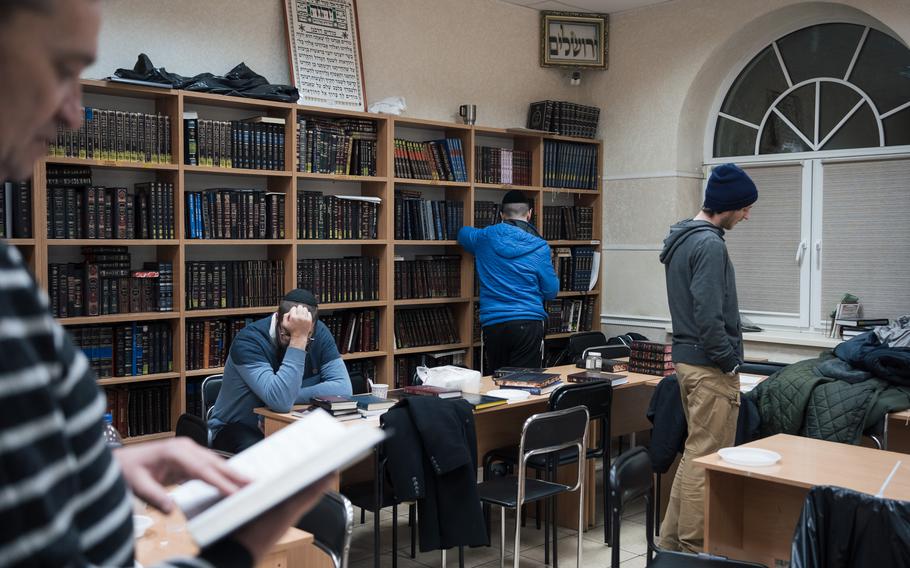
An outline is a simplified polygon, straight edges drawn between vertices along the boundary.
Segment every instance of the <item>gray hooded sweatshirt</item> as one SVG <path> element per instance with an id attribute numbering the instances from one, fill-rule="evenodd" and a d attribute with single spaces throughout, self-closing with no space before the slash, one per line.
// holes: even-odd
<path id="1" fill-rule="evenodd" d="M 659 259 L 665 266 L 666 282 L 673 329 L 673 362 L 715 366 L 728 373 L 743 360 L 742 336 L 734 271 L 723 238 L 724 230 L 706 221 L 688 219 L 672 225 Z"/>

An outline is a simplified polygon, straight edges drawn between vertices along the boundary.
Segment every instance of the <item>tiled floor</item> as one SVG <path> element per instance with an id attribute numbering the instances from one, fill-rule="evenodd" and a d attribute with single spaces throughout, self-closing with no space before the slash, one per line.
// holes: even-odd
<path id="1" fill-rule="evenodd" d="M 620 542 L 620 561 L 623 568 L 644 567 L 646 550 L 644 506 L 642 502 L 629 504 L 623 518 Z M 400 507 L 399 512 L 398 545 L 398 568 L 441 568 L 441 552 L 417 553 L 416 559 L 410 559 L 410 533 L 407 524 L 407 507 Z M 610 566 L 612 550 L 603 543 L 603 512 L 598 509 L 596 526 L 583 534 L 582 568 L 606 568 Z M 372 514 L 366 513 L 366 524 L 360 525 L 360 510 L 355 508 L 355 525 L 350 556 L 350 568 L 373 568 L 373 533 Z M 521 531 L 520 568 L 544 568 L 543 530 L 538 531 L 532 518 Z M 491 546 L 465 550 L 465 568 L 497 568 L 499 564 L 499 516 L 495 507 L 492 522 L 494 527 Z M 560 528 L 557 534 L 559 567 L 564 568 L 576 568 L 576 532 L 569 529 Z M 384 509 L 380 516 L 381 566 L 387 568 L 392 565 L 392 536 L 391 509 Z M 512 539 L 514 535 L 514 513 L 508 512 L 507 518 L 506 567 L 512 567 Z M 446 568 L 458 567 L 458 549 L 451 549 L 446 556 Z"/>

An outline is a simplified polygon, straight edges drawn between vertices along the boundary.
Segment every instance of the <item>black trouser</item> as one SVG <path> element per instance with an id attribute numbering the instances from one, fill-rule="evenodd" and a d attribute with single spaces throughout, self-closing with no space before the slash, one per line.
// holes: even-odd
<path id="1" fill-rule="evenodd" d="M 488 363 L 484 370 L 484 374 L 490 374 L 497 369 L 504 367 L 514 367 L 535 368 L 542 367 L 543 361 L 543 351 L 544 329 L 542 320 L 512 320 L 483 328 L 484 346 L 484 352 Z"/>
<path id="2" fill-rule="evenodd" d="M 264 435 L 259 429 L 251 427 L 242 423 L 230 423 L 221 428 L 212 440 L 212 448 L 231 453 L 238 453 L 246 449 L 264 439 Z"/>

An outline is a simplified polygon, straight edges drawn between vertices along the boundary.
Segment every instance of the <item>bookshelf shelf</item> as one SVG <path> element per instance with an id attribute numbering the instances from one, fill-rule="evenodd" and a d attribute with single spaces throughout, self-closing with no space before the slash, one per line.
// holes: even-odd
<path id="1" fill-rule="evenodd" d="M 465 303 L 470 301 L 470 298 L 462 297 L 437 297 L 435 298 L 401 299 L 395 300 L 395 306 L 433 305 L 442 304 L 450 304 Z"/>
<path id="2" fill-rule="evenodd" d="M 379 307 L 386 306 L 388 302 L 384 300 L 372 300 L 370 301 L 362 301 L 338 303 L 322 303 L 318 306 L 320 311 L 329 310 L 352 309 L 362 308 Z"/>
<path id="3" fill-rule="evenodd" d="M 47 239 L 47 246 L 52 247 L 81 246 L 174 246 L 179 245 L 180 241 L 176 239 Z"/>
<path id="4" fill-rule="evenodd" d="M 98 379 L 97 382 L 99 386 L 109 386 L 123 384 L 129 384 L 162 380 L 169 380 L 179 378 L 180 374 L 176 372 L 171 372 L 169 373 L 160 373 L 137 376 L 117 377 Z"/>
<path id="5" fill-rule="evenodd" d="M 87 159 L 70 157 L 53 156 L 49 156 L 44 159 L 44 163 L 55 165 L 71 165 L 84 166 L 96 168 L 102 168 L 145 171 L 176 171 L 180 167 L 176 164 L 170 163 L 156 163 L 134 162 L 110 160 Z"/>
<path id="6" fill-rule="evenodd" d="M 2 239 L 5 243 L 9 245 L 22 246 L 32 246 L 36 245 L 36 239 L 30 238 L 11 238 L 9 239 Z"/>
<path id="7" fill-rule="evenodd" d="M 543 186 L 542 190 L 547 193 L 560 194 L 564 194 L 587 195 L 594 197 L 599 197 L 600 195 L 598 191 L 587 189 L 559 188 L 544 187 Z"/>
<path id="8" fill-rule="evenodd" d="M 372 358 L 383 357 L 389 354 L 385 351 L 368 351 L 366 352 L 358 352 L 342 354 L 342 360 L 356 360 Z"/>
<path id="9" fill-rule="evenodd" d="M 266 314 L 275 311 L 277 306 L 264 306 L 262 307 L 230 308 L 204 309 L 199 309 L 185 310 L 184 313 L 185 318 L 215 318 L 229 316 L 236 316 Z"/>
<path id="10" fill-rule="evenodd" d="M 251 246 L 274 245 L 289 245 L 293 244 L 293 240 L 289 239 L 186 239 L 183 241 L 185 246 L 213 245 L 234 246 Z"/>
<path id="11" fill-rule="evenodd" d="M 384 183 L 388 181 L 388 178 L 384 176 L 366 176 L 348 175 L 328 174 L 299 172 L 294 172 L 294 176 L 299 180 L 318 180 L 323 181 L 346 182 L 377 183 Z"/>
<path id="12" fill-rule="evenodd" d="M 443 187 L 462 188 L 468 189 L 471 184 L 467 182 L 458 182 L 439 180 L 430 180 L 406 178 L 394 178 L 395 185 L 406 185 L 429 186 Z"/>
<path id="13" fill-rule="evenodd" d="M 188 370 L 184 373 L 186 377 L 205 377 L 216 374 L 222 374 L 224 370 L 224 367 L 218 367 L 216 368 L 198 369 L 192 370 Z"/>
<path id="14" fill-rule="evenodd" d="M 180 315 L 177 311 L 166 311 L 162 312 L 144 312 L 91 316 L 80 317 L 58 318 L 58 322 L 62 325 L 66 326 L 125 323 L 135 322 L 140 323 L 147 321 L 153 321 L 179 319 Z"/>
<path id="15" fill-rule="evenodd" d="M 122 442 L 127 445 L 158 440 L 175 437 L 175 432 L 169 431 L 170 432 L 165 432 L 140 436 L 125 437 Z"/>
<path id="16" fill-rule="evenodd" d="M 293 242 L 299 246 L 311 246 L 334 245 L 384 245 L 388 243 L 388 241 L 384 239 L 297 239 Z"/>
<path id="17" fill-rule="evenodd" d="M 497 184 L 474 182 L 474 189 L 484 189 L 508 191 L 512 190 L 529 191 L 538 191 L 542 188 L 535 186 L 515 185 L 509 184 Z"/>
<path id="18" fill-rule="evenodd" d="M 457 343 L 453 344 L 445 344 L 428 346 L 397 349 L 393 350 L 395 355 L 403 355 L 425 353 L 439 351 L 448 351 L 456 349 L 464 349 L 469 347 L 469 343 Z"/>
<path id="19" fill-rule="evenodd" d="M 593 207 L 593 240 L 550 240 L 551 247 L 593 246 L 599 251 L 602 234 L 602 179 L 595 175 L 597 190 L 543 188 L 546 141 L 582 143 L 597 148 L 597 171 L 602 171 L 602 142 L 517 128 L 498 128 L 305 106 L 295 104 L 85 80 L 86 103 L 120 111 L 142 105 L 145 110 L 170 117 L 172 162 L 164 164 L 49 156 L 39 162 L 33 175 L 32 228 L 35 238 L 6 240 L 20 248 L 40 287 L 50 288 L 49 262 L 75 262 L 79 246 L 129 246 L 135 269 L 150 260 L 173 264 L 173 311 L 122 314 L 60 319 L 65 326 L 166 322 L 172 334 L 174 372 L 140 377 L 122 377 L 99 380 L 99 386 L 141 384 L 156 380 L 171 380 L 171 427 L 187 404 L 187 380 L 224 372 L 222 367 L 186 371 L 188 339 L 200 326 L 200 319 L 255 318 L 271 315 L 277 306 L 187 310 L 188 262 L 204 261 L 282 260 L 285 266 L 281 289 L 296 287 L 299 262 L 307 259 L 367 256 L 379 259 L 377 288 L 380 300 L 321 304 L 323 310 L 377 309 L 379 316 L 377 324 L 382 350 L 343 354 L 344 361 L 372 368 L 373 381 L 393 385 L 405 357 L 467 349 L 465 364 L 471 365 L 481 353 L 472 336 L 474 311 L 479 301 L 471 284 L 474 270 L 471 256 L 457 247 L 457 240 L 397 240 L 395 236 L 396 188 L 423 192 L 425 199 L 455 201 L 464 205 L 464 225 L 474 225 L 475 202 L 496 200 L 496 194 L 515 189 L 529 193 L 542 205 Z M 134 184 L 153 181 L 172 185 L 176 239 L 47 239 L 47 165 L 87 167 L 98 171 L 98 182 L 134 189 Z M 200 120 L 241 120 L 258 116 L 283 117 L 285 124 L 284 171 L 184 165 L 182 111 L 197 111 Z M 285 194 L 285 239 L 186 239 L 186 194 L 226 183 Z M 366 119 L 376 124 L 375 176 L 364 176 L 297 172 L 299 118 L 307 117 Z M 381 198 L 375 226 L 380 239 L 299 239 L 299 191 L 322 191 L 324 195 L 351 193 Z M 395 255 L 442 254 L 459 254 L 462 297 L 395 299 Z M 467 181 L 461 182 L 395 177 L 395 138 L 416 142 L 458 138 Z M 396 308 L 427 309 L 436 307 L 451 313 L 460 343 L 394 349 Z M 480 167 L 476 150 L 482 146 L 503 146 L 528 152 L 531 174 L 525 185 L 473 182 Z M 603 295 L 599 288 L 589 292 L 560 292 L 557 297 L 567 305 L 575 301 L 594 302 Z M 165 438 L 174 432 L 126 438 L 127 444 Z M 571 333 L 552 333 L 546 339 L 567 338 Z"/>
<path id="20" fill-rule="evenodd" d="M 292 176 L 292 172 L 284 170 L 263 170 L 235 168 L 228 168 L 205 166 L 182 165 L 182 169 L 187 173 L 196 173 L 226 175 L 288 178 Z"/>

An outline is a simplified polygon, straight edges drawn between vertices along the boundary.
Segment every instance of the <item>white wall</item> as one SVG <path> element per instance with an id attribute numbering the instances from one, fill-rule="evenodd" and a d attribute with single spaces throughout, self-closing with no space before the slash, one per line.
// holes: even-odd
<path id="1" fill-rule="evenodd" d="M 394 95 L 404 96 L 408 105 L 407 116 L 453 121 L 459 104 L 472 103 L 478 105 L 478 124 L 503 127 L 524 126 L 529 102 L 549 98 L 582 101 L 585 90 L 569 87 L 561 72 L 538 67 L 538 12 L 493 0 L 357 0 L 367 102 Z M 186 76 L 206 71 L 221 75 L 241 61 L 274 83 L 290 82 L 282 0 L 103 0 L 103 18 L 98 61 L 83 75 L 94 78 L 109 76 L 118 67 L 132 67 L 139 52 L 147 53 L 155 65 Z"/>

